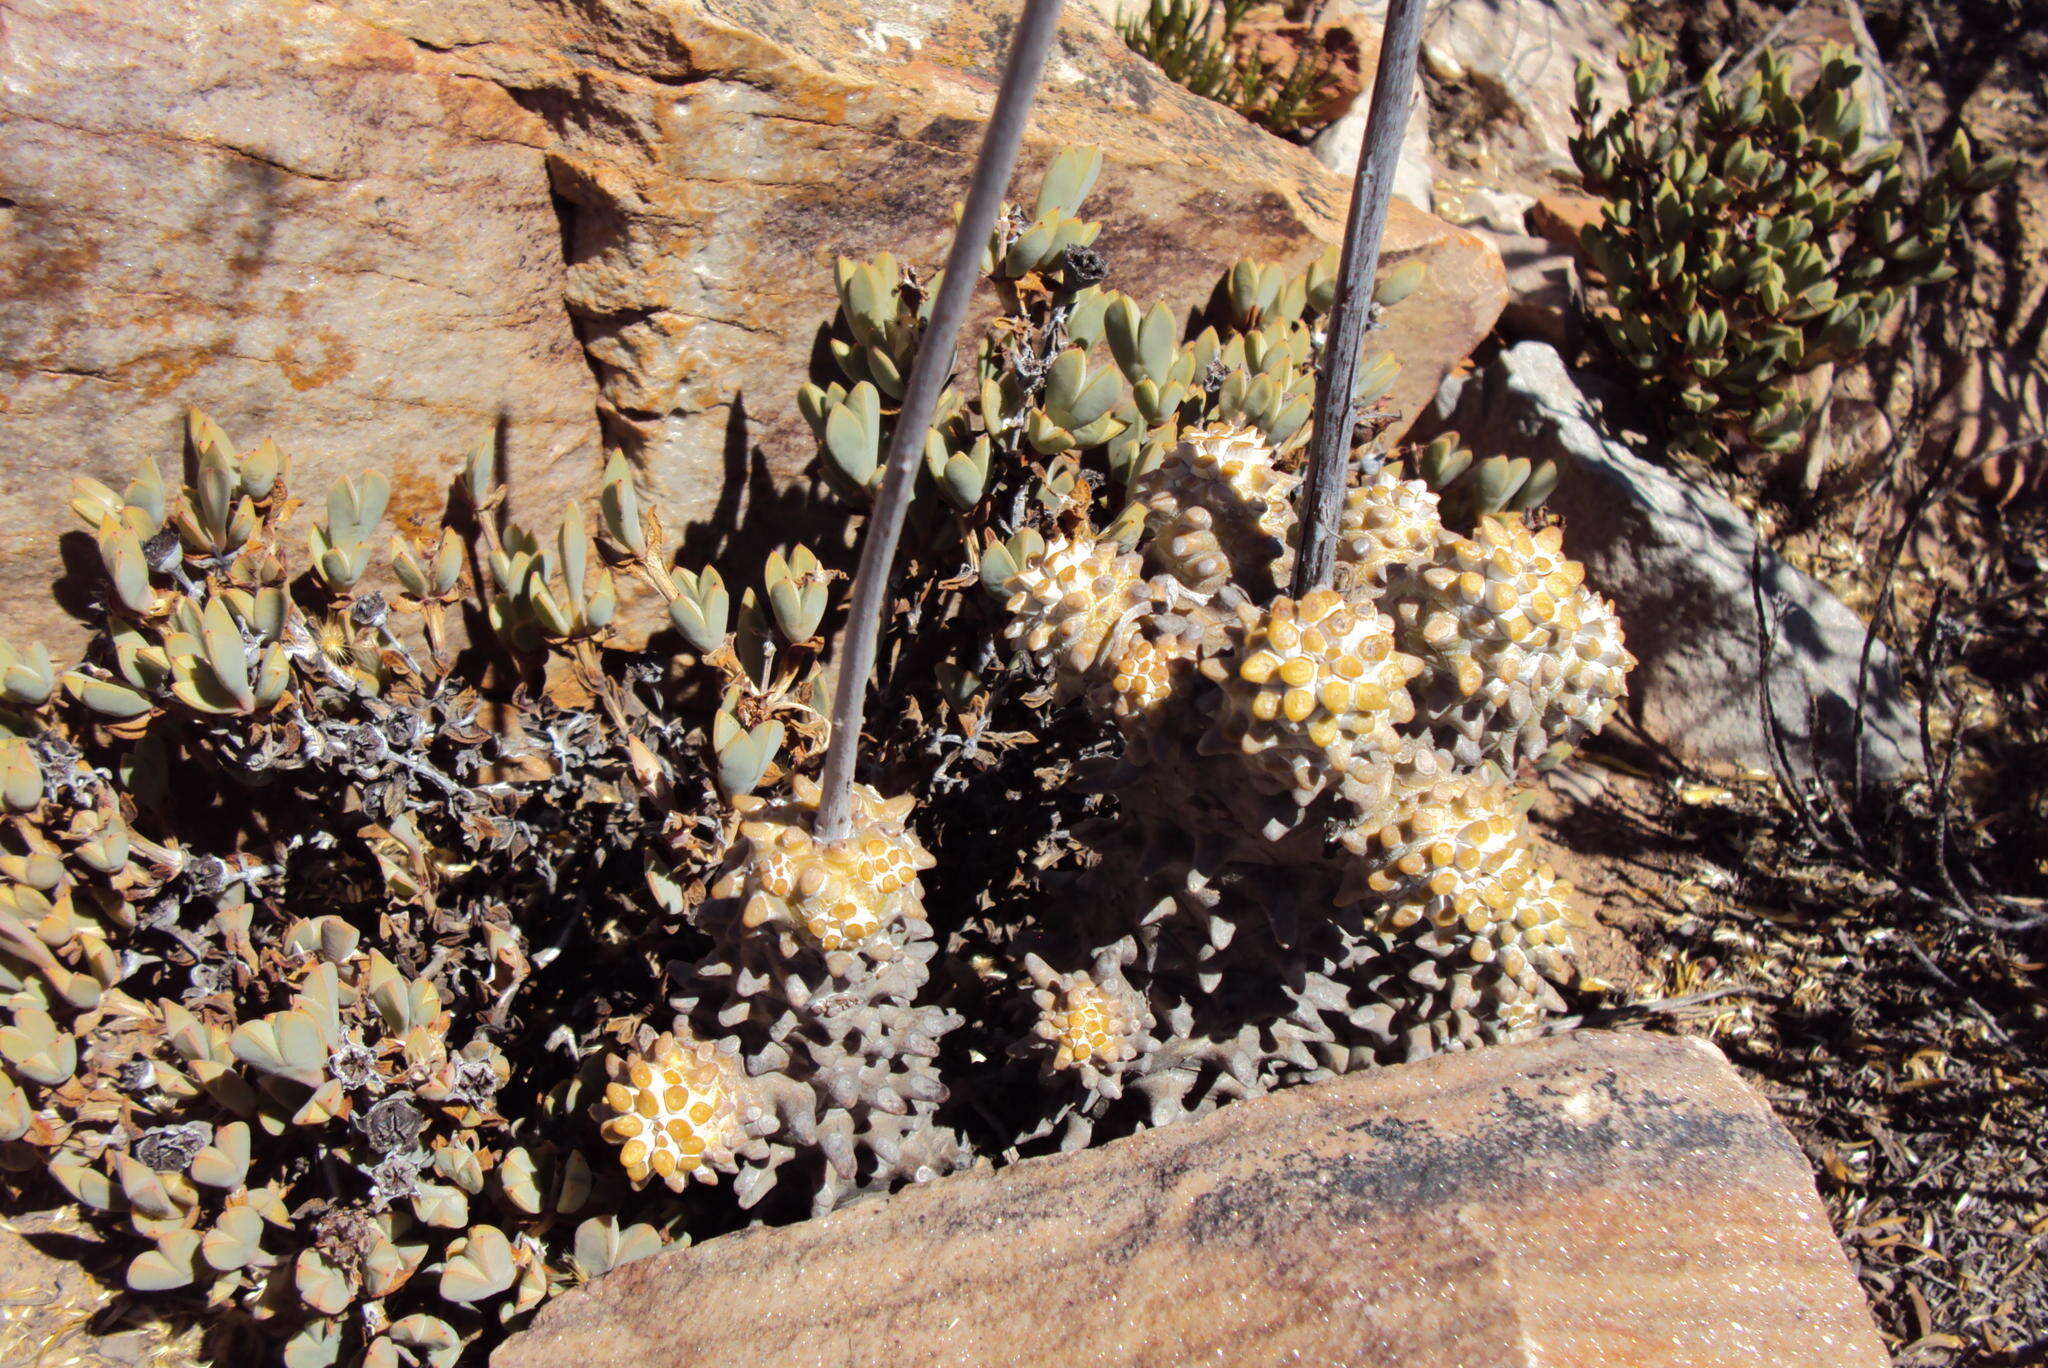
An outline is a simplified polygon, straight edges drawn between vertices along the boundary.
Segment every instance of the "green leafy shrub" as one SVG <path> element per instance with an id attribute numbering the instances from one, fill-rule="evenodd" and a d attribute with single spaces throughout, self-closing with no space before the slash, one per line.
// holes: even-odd
<path id="1" fill-rule="evenodd" d="M 1957 220 L 1966 202 L 2013 172 L 2010 157 L 1978 161 L 1960 130 L 1924 180 L 1908 175 L 1899 143 L 1872 140 L 1854 86 L 1861 69 L 1838 47 L 1824 52 L 1812 83 L 1796 91 L 1784 59 L 1766 51 L 1751 78 L 1732 90 L 1710 71 L 1691 106 L 1672 98 L 1675 78 L 1664 52 L 1641 38 L 1624 54 L 1628 107 L 1605 115 L 1594 93 L 1594 73 L 1581 63 L 1573 155 L 1589 189 L 1607 198 L 1605 218 L 1582 238 L 1612 307 L 1597 313 L 1607 344 L 1643 385 L 1648 403 L 1684 451 L 1712 458 L 1746 447 L 1777 453 L 1797 449 L 1805 439 L 1813 407 L 1794 393 L 1793 378 L 1826 363 L 1852 360 L 1864 351 L 1910 290 L 1950 278 Z"/>
<path id="2" fill-rule="evenodd" d="M 1278 134 L 1309 132 L 1319 95 L 1335 68 L 1336 55 L 1326 47 L 1304 46 L 1286 66 L 1245 53 L 1235 42 L 1242 22 L 1261 0 L 1148 0 L 1143 10 L 1121 15 L 1116 28 L 1129 47 L 1160 67 L 1172 80 L 1203 97 L 1224 104 Z"/>

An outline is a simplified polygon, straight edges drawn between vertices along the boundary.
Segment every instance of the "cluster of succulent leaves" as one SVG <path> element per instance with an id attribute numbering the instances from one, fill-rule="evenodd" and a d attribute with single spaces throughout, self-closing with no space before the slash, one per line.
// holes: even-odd
<path id="1" fill-rule="evenodd" d="M 191 415 L 187 482 L 175 488 L 146 460 L 122 491 L 80 479 L 70 502 L 100 550 L 96 633 L 83 663 L 65 672 L 40 643 L 0 648 L 0 1164 L 15 1174 L 45 1173 L 129 1245 L 124 1277 L 133 1290 L 207 1306 L 219 1361 L 250 1362 L 252 1341 L 268 1341 L 292 1366 L 448 1364 L 551 1293 L 685 1235 L 683 1202 L 633 1194 L 590 1116 L 605 1057 L 660 1003 L 664 957 L 691 950 L 681 916 L 723 849 L 727 799 L 813 761 L 822 735 L 815 675 L 827 577 L 806 549 L 776 555 L 734 608 L 716 571 L 675 568 L 621 461 L 608 472 L 599 547 L 574 503 L 547 533 L 508 520 L 490 446 L 471 454 L 436 526 L 403 528 L 379 549 L 390 486 L 379 473 L 336 483 L 294 555 L 295 493 L 276 445 L 239 451 L 216 424 Z M 660 594 L 689 654 L 604 651 L 627 578 Z"/>
<path id="2" fill-rule="evenodd" d="M 1413 473 L 1441 497 L 1441 513 L 1448 525 L 1468 530 L 1483 516 L 1528 513 L 1540 507 L 1556 486 L 1561 472 L 1554 458 L 1499 455 L 1478 459 L 1455 431 L 1446 431 L 1404 455 L 1412 461 Z"/>
<path id="3" fill-rule="evenodd" d="M 1843 49 L 1826 49 L 1810 84 L 1797 90 L 1785 60 L 1766 50 L 1751 77 L 1733 89 L 1709 71 L 1690 106 L 1675 97 L 1676 76 L 1664 51 L 1640 38 L 1623 55 L 1629 104 L 1613 114 L 1602 111 L 1591 68 L 1579 66 L 1574 157 L 1589 189 L 1606 198 L 1604 221 L 1582 239 L 1612 306 L 1597 313 L 1607 344 L 1640 381 L 1675 442 L 1690 453 L 1712 458 L 1747 448 L 1777 453 L 1797 449 L 1806 438 L 1814 406 L 1793 392 L 1794 376 L 1862 354 L 1909 291 L 1948 279 L 1958 217 L 1969 200 L 2012 173 L 2011 158 L 1977 159 L 1961 130 L 1922 179 L 1909 176 L 1900 143 L 1872 138 L 1855 85 L 1861 70 Z"/>
<path id="4" fill-rule="evenodd" d="M 1279 451 L 1296 451 L 1305 441 L 1325 313 L 1335 290 L 1338 257 L 1334 246 L 1297 274 L 1276 265 L 1241 260 L 1220 279 L 1207 305 L 1184 322 L 1165 303 L 1146 305 L 1102 284 L 1109 266 L 1091 246 L 1101 225 L 1075 216 L 1101 168 L 1098 150 L 1069 148 L 1053 160 L 1029 215 L 1007 205 L 982 261 L 1002 306 L 980 343 L 972 383 L 945 390 L 925 443 L 929 487 L 1000 557 L 1000 531 L 1015 530 L 1032 504 L 1053 511 L 1129 481 L 1157 464 L 1185 428 L 1232 421 L 1255 428 Z M 826 476 L 845 489 L 876 487 L 922 313 L 935 287 L 885 254 L 871 262 L 841 261 L 837 270 L 841 303 L 829 347 L 843 377 L 803 387 L 798 404 L 821 441 Z M 1384 397 L 1400 373 L 1396 358 L 1382 348 L 1362 358 L 1356 385 L 1362 406 Z M 1391 306 L 1422 282 L 1423 265 L 1411 259 L 1382 272 L 1376 299 Z"/>
<path id="5" fill-rule="evenodd" d="M 1129 502 L 1129 483 L 1158 465 L 1183 431 L 1223 422 L 1250 426 L 1295 464 L 1303 460 L 1316 375 L 1340 260 L 1334 245 L 1299 270 L 1243 259 L 1224 272 L 1205 304 L 1183 317 L 1163 302 L 1143 303 L 1107 286 L 1109 264 L 1092 246 L 1101 225 L 1077 216 L 1102 167 L 1098 149 L 1069 147 L 1052 159 L 1029 211 L 1006 204 L 981 262 L 1000 307 L 976 346 L 974 369 L 943 391 L 924 445 L 924 472 L 909 519 L 899 629 L 886 634 L 880 688 L 915 695 L 925 680 L 943 682 L 940 708 L 961 713 L 965 745 L 986 725 L 992 683 L 1002 664 L 994 619 L 958 594 L 959 574 L 974 574 L 994 593 L 1043 543 L 1045 531 L 1090 514 L 1128 547 L 1144 528 L 1144 509 Z M 912 354 L 937 283 L 885 254 L 871 261 L 837 263 L 840 305 L 827 345 L 839 373 L 804 385 L 797 402 L 820 442 L 820 467 L 828 483 L 859 500 L 878 488 Z M 1356 390 L 1366 431 L 1385 424 L 1382 401 L 1401 373 L 1392 352 L 1369 344 L 1361 358 Z M 1413 258 L 1385 263 L 1375 287 L 1376 304 L 1390 308 L 1422 285 L 1425 265 Z M 927 707 L 896 710 L 905 726 L 937 725 Z M 918 753 L 920 742 L 901 736 L 883 754 Z"/>
<path id="6" fill-rule="evenodd" d="M 1287 135 L 1315 131 L 1305 126 L 1316 110 L 1316 96 L 1331 74 L 1335 56 L 1323 49 L 1305 46 L 1286 66 L 1244 53 L 1234 41 L 1242 22 L 1261 0 L 1147 0 L 1143 9 L 1121 14 L 1116 27 L 1128 46 L 1161 68 L 1169 78 L 1198 95 L 1221 103 L 1276 133 Z"/>

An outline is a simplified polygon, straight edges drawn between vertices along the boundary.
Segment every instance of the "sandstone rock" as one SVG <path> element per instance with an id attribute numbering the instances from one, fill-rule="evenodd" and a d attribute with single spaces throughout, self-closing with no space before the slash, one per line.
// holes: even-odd
<path id="1" fill-rule="evenodd" d="M 1093 1150 L 967 1173 L 791 1228 L 749 1231 L 639 1261 L 552 1303 L 492 1357 L 495 1368 L 693 1368 L 700 1363 L 795 1368 L 1207 1365 L 1344 1364 L 1436 1368 L 1878 1368 L 1887 1361 L 1799 1152 L 1756 1093 L 1703 1041 L 1590 1033 L 1426 1061 L 1236 1104 L 1200 1122 L 1145 1133 Z"/>
<path id="2" fill-rule="evenodd" d="M 323 5 L 296 0 L 162 0 L 128 7 L 81 0 L 23 0 L 8 5 L 0 51 L 0 342 L 0 593 L 15 640 L 41 636 L 66 657 L 82 636 L 51 596 L 65 572 L 57 535 L 72 526 L 63 492 L 82 473 L 124 483 L 140 458 L 175 471 L 186 405 L 208 408 L 238 441 L 273 436 L 292 459 L 295 488 L 317 501 L 334 478 L 372 466 L 395 468 L 394 515 L 432 514 L 459 455 L 501 423 L 518 508 L 542 511 L 593 487 L 601 468 L 593 380 L 562 304 L 566 273 L 542 152 L 549 130 L 500 88 L 465 77 L 451 61 Z"/>
<path id="3" fill-rule="evenodd" d="M 1502 335 L 1514 339 L 1533 338 L 1567 350 L 1580 329 L 1576 308 L 1577 272 L 1572 256 L 1556 250 L 1547 240 L 1525 234 L 1489 233 L 1485 234 L 1500 253 L 1507 272 L 1509 299 L 1498 326 Z"/>
<path id="4" fill-rule="evenodd" d="M 571 236 L 568 300 L 600 376 L 606 433 L 640 466 L 651 497 L 678 519 L 735 518 L 753 444 L 775 482 L 803 476 L 817 448 L 793 401 L 834 305 L 830 269 L 835 255 L 866 257 L 885 249 L 927 264 L 940 257 L 994 91 L 1007 31 L 968 0 L 878 0 L 828 7 L 764 0 L 710 6 L 697 0 L 596 0 L 569 8 L 540 0 L 478 0 L 429 7 L 395 0 L 340 0 L 341 8 L 454 58 L 475 74 L 510 89 L 553 128 L 550 165 Z M 1130 50 L 1094 9 L 1070 8 L 1035 107 L 1018 184 L 1028 190 L 1051 152 L 1068 143 L 1101 146 L 1106 168 L 1086 212 L 1106 221 L 1099 243 L 1118 289 L 1185 308 L 1201 302 L 1220 273 L 1239 257 L 1305 262 L 1340 234 L 1350 184 L 1224 107 L 1188 93 Z M 1395 400 L 1411 416 L 1426 405 L 1438 378 L 1488 331 L 1504 298 L 1499 260 L 1476 238 L 1402 208 L 1390 222 L 1386 256 L 1428 260 L 1429 282 L 1392 316 L 1389 340 L 1407 363 Z"/>
<path id="5" fill-rule="evenodd" d="M 1604 202 L 1592 195 L 1560 193 L 1538 196 L 1528 215 L 1529 230 L 1582 261 L 1581 236 L 1585 229 L 1598 224 L 1604 218 Z"/>
<path id="6" fill-rule="evenodd" d="M 1435 208 L 1449 222 L 1499 235 L 1522 235 L 1527 231 L 1526 216 L 1537 200 L 1533 195 L 1479 185 L 1445 191 L 1440 188 Z"/>
<path id="7" fill-rule="evenodd" d="M 1747 517 L 1728 501 L 1643 460 L 1609 435 L 1554 348 L 1532 340 L 1508 348 L 1481 373 L 1448 380 L 1427 426 L 1456 428 L 1480 457 L 1497 453 L 1556 459 L 1563 474 L 1547 504 L 1564 517 L 1567 552 L 1587 565 L 1590 582 L 1615 601 L 1638 665 L 1630 678 L 1629 708 L 1650 735 L 1690 760 L 1768 771 L 1772 755 L 1759 704 L 1759 649 L 1751 564 L 1757 538 Z M 1766 548 L 1761 561 L 1762 597 L 1776 640 L 1768 678 L 1772 703 L 1796 768 L 1846 760 L 1866 627 L 1860 618 L 1825 588 Z M 1923 764 L 1916 724 L 1895 656 L 1879 642 L 1871 653 L 1861 745 L 1867 777 L 1897 777 Z"/>
<path id="8" fill-rule="evenodd" d="M 1370 113 L 1371 98 L 1379 53 L 1377 37 L 1381 30 L 1384 10 L 1379 15 L 1355 20 L 1355 27 L 1372 36 L 1362 60 L 1362 88 L 1348 110 L 1316 135 L 1309 144 L 1318 161 L 1347 180 L 1354 178 Z M 1434 187 L 1439 168 L 1431 156 L 1428 106 L 1424 87 L 1418 81 L 1410 105 L 1394 176 L 1393 197 L 1427 213 L 1434 208 Z"/>

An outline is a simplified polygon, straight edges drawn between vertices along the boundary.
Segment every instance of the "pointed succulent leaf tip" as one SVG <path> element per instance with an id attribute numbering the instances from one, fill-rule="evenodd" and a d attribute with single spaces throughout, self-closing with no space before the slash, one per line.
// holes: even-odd
<path id="1" fill-rule="evenodd" d="M 725 643 L 730 607 L 729 595 L 715 568 L 708 567 L 698 574 L 679 569 L 672 572 L 679 595 L 669 603 L 671 621 L 692 648 L 701 654 L 710 654 Z"/>
<path id="2" fill-rule="evenodd" d="M 457 1361 L 463 1346 L 460 1336 L 445 1320 L 423 1313 L 415 1313 L 393 1323 L 381 1343 L 395 1346 L 388 1362 L 395 1368 L 405 1365 L 422 1365 L 426 1368 L 451 1368 Z M 365 1368 L 380 1368 L 375 1364 L 366 1362 Z"/>
<path id="3" fill-rule="evenodd" d="M 0 1143 L 14 1143 L 27 1135 L 35 1121 L 35 1110 L 26 1093 L 11 1081 L 0 1080 Z"/>
<path id="4" fill-rule="evenodd" d="M 1319 314 L 1327 314 L 1334 299 L 1341 258 L 1338 244 L 1331 244 L 1306 270 L 1303 281 L 1307 306 Z"/>
<path id="5" fill-rule="evenodd" d="M 1063 217 L 1075 214 L 1093 186 L 1102 166 L 1102 152 L 1096 147 L 1070 147 L 1061 150 L 1055 157 L 1044 176 L 1033 210 L 1034 218 Z"/>
<path id="6" fill-rule="evenodd" d="M 414 556 L 412 548 L 403 534 L 393 534 L 387 549 L 394 576 L 408 593 L 420 599 L 431 597 L 434 591 L 426 573 Z"/>
<path id="7" fill-rule="evenodd" d="M 853 387 L 844 401 L 832 409 L 825 420 L 825 441 L 828 454 L 839 471 L 857 487 L 866 488 L 873 484 L 878 474 L 881 454 L 880 397 L 874 385 L 864 381 Z"/>
<path id="8" fill-rule="evenodd" d="M 572 501 L 566 506 L 558 534 L 559 551 L 564 585 L 570 607 L 579 612 L 587 600 L 587 580 L 589 561 L 589 542 L 580 505 Z"/>
<path id="9" fill-rule="evenodd" d="M 271 439 L 266 438 L 252 451 L 241 459 L 239 474 L 240 493 L 252 499 L 263 500 L 269 496 L 282 472 L 284 462 L 282 454 Z"/>
<path id="10" fill-rule="evenodd" d="M 102 482 L 88 477 L 79 477 L 73 481 L 70 490 L 70 509 L 89 529 L 96 531 L 104 521 L 116 517 L 124 506 L 124 500 Z"/>
<path id="11" fill-rule="evenodd" d="M 464 463 L 461 484 L 472 509 L 482 509 L 490 502 L 497 488 L 497 457 L 495 437 L 486 437 L 471 449 Z"/>
<path id="12" fill-rule="evenodd" d="M 26 651 L 18 652 L 0 639 L 0 697 L 11 703 L 27 707 L 39 707 L 49 699 L 56 686 L 55 668 L 47 649 L 41 642 L 31 642 Z"/>
<path id="13" fill-rule="evenodd" d="M 195 1261 L 200 1245 L 200 1234 L 189 1229 L 167 1233 L 160 1239 L 156 1248 L 136 1256 L 128 1266 L 126 1281 L 131 1290 L 142 1292 L 168 1291 L 190 1285 L 196 1276 Z"/>
<path id="14" fill-rule="evenodd" d="M 634 1260 L 659 1251 L 664 1242 L 653 1226 L 640 1223 L 621 1229 L 615 1217 L 591 1217 L 577 1225 L 573 1248 L 573 1259 L 578 1273 L 586 1279 L 594 1278 Z"/>
<path id="15" fill-rule="evenodd" d="M 217 451 L 230 462 L 236 460 L 236 451 L 223 429 L 207 414 L 195 407 L 187 410 L 187 439 L 195 453 L 203 454 L 210 450 Z"/>
<path id="16" fill-rule="evenodd" d="M 1120 389 L 1115 373 L 1107 369 L 1090 373 L 1085 354 L 1079 348 L 1071 348 L 1056 358 L 1048 373 L 1045 392 L 1045 408 L 1053 423 L 1062 428 L 1077 432 L 1086 429 L 1107 413 L 1117 400 Z"/>
<path id="17" fill-rule="evenodd" d="M 441 1296 L 450 1301 L 467 1304 L 486 1301 L 510 1289 L 519 1273 L 513 1246 L 501 1229 L 491 1225 L 479 1225 L 471 1228 L 467 1235 L 450 1246 L 451 1254 L 442 1269 L 439 1286 Z"/>
<path id="18" fill-rule="evenodd" d="M 200 1252 L 207 1265 L 219 1272 L 231 1272 L 248 1266 L 263 1258 L 261 1245 L 265 1224 L 260 1213 L 250 1205 L 228 1207 L 202 1239 Z"/>
<path id="19" fill-rule="evenodd" d="M 798 545 L 786 560 L 779 552 L 769 552 L 764 575 L 764 586 L 777 628 L 790 643 L 806 642 L 815 637 L 827 605 L 827 579 L 814 554 L 806 547 Z"/>
<path id="20" fill-rule="evenodd" d="M 623 454 L 614 453 L 606 465 L 601 500 L 601 509 L 606 530 L 614 542 L 637 557 L 645 558 L 649 553 L 647 535 L 631 470 Z"/>
<path id="21" fill-rule="evenodd" d="M 98 541 L 101 558 L 120 604 L 131 612 L 145 617 L 155 610 L 156 596 L 150 584 L 148 565 L 135 530 L 116 516 L 110 516 L 102 520 L 98 532 Z"/>
<path id="22" fill-rule="evenodd" d="M 780 749 L 785 735 L 783 724 L 772 719 L 761 722 L 748 729 L 729 711 L 721 709 L 714 717 L 712 740 L 721 789 L 730 797 L 751 793 L 761 782 Z"/>
<path id="23" fill-rule="evenodd" d="M 1355 398 L 1359 404 L 1370 404 L 1386 396 L 1398 379 L 1402 368 L 1400 363 L 1393 353 L 1384 351 L 1361 359 Z"/>
<path id="24" fill-rule="evenodd" d="M 28 812 L 40 805 L 44 796 L 44 782 L 42 773 L 26 741 L 11 737 L 0 739 L 0 796 L 11 811 Z"/>

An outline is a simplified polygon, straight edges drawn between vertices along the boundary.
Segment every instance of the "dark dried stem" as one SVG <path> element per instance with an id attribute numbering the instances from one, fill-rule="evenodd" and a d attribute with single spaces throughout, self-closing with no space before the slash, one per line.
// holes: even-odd
<path id="1" fill-rule="evenodd" d="M 1306 480 L 1301 491 L 1298 518 L 1303 533 L 1291 591 L 1297 597 L 1331 584 L 1334 570 L 1336 528 L 1345 488 L 1355 409 L 1356 379 L 1364 334 L 1371 319 L 1373 287 L 1399 153 L 1412 96 L 1425 6 L 1424 0 L 1391 0 L 1347 222 L 1338 283 L 1327 323 L 1328 334 L 1318 375 Z"/>
<path id="2" fill-rule="evenodd" d="M 1871 666 L 1879 634 L 1892 612 L 1901 557 L 1927 514 L 1960 487 L 1969 475 L 1998 457 L 2048 441 L 2048 431 L 2037 431 L 2011 442 L 1977 453 L 1958 466 L 1951 450 L 1942 456 L 1903 506 L 1900 525 L 1880 554 L 1883 562 L 1877 598 L 1871 612 L 1860 654 L 1851 734 L 1852 790 L 1860 795 L 1863 789 L 1862 764 L 1862 738 L 1867 718 L 1866 705 Z"/>
<path id="3" fill-rule="evenodd" d="M 1000 90 L 976 161 L 970 187 L 930 319 L 922 337 L 892 435 L 883 481 L 865 537 L 850 604 L 845 653 L 832 708 L 832 725 L 815 832 L 822 840 L 840 840 L 850 834 L 852 789 L 868 691 L 888 595 L 888 583 L 933 411 L 952 368 L 956 337 L 979 274 L 979 264 L 1014 167 L 1039 78 L 1057 23 L 1062 0 L 1024 0 L 1023 13 L 1013 37 Z"/>

